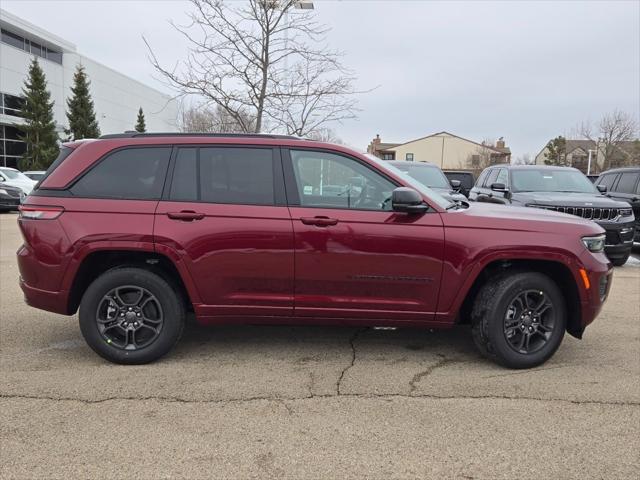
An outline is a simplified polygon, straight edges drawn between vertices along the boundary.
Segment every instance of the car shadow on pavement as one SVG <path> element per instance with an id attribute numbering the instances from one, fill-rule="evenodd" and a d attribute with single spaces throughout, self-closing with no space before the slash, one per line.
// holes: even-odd
<path id="1" fill-rule="evenodd" d="M 193 320 L 187 323 L 183 336 L 177 346 L 176 355 L 187 357 L 197 352 L 216 351 L 234 349 L 251 349 L 257 347 L 264 353 L 303 349 L 309 353 L 313 350 L 320 352 L 338 350 L 344 350 L 357 336 L 357 342 L 361 349 L 366 346 L 380 354 L 396 356 L 405 352 L 413 352 L 422 351 L 450 358 L 483 360 L 478 354 L 473 343 L 468 325 L 457 326 L 450 329 L 400 328 L 394 330 L 365 327 L 256 325 L 210 326 L 201 326 Z"/>

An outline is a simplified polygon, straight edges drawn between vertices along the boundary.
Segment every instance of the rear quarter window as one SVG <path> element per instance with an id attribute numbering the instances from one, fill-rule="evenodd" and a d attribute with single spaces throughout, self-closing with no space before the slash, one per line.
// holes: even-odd
<path id="1" fill-rule="evenodd" d="M 634 172 L 626 172 L 621 174 L 620 178 L 615 188 L 616 192 L 631 194 L 634 192 L 636 184 L 640 175 L 640 173 Z"/>
<path id="2" fill-rule="evenodd" d="M 485 186 L 486 188 L 490 188 L 490 186 L 494 183 L 496 183 L 496 180 L 498 176 L 499 170 L 497 169 L 493 169 L 491 170 L 490 170 L 486 179 Z"/>
<path id="3" fill-rule="evenodd" d="M 486 170 L 482 172 L 477 181 L 475 185 L 477 187 L 482 187 L 487 176 L 488 175 L 488 171 Z"/>
<path id="4" fill-rule="evenodd" d="M 158 200 L 161 196 L 172 147 L 143 147 L 141 148 L 127 148 L 111 153 L 81 177 L 70 189 L 71 193 L 75 196 L 90 198 Z"/>

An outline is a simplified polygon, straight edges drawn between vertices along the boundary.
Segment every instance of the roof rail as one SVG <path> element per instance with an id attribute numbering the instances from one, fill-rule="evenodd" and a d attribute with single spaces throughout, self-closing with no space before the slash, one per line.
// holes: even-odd
<path id="1" fill-rule="evenodd" d="M 280 139 L 301 140 L 301 137 L 286 135 L 267 134 L 257 133 L 197 133 L 175 132 L 158 132 L 144 133 L 133 131 L 126 131 L 123 133 L 102 135 L 98 138 L 103 139 L 128 138 L 147 137 L 173 137 L 177 136 L 184 137 L 202 137 L 225 138 L 263 138 Z"/>

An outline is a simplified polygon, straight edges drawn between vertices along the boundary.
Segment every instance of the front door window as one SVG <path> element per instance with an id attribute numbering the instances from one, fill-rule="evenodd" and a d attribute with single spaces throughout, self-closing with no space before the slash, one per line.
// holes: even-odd
<path id="1" fill-rule="evenodd" d="M 367 210 L 391 210 L 391 193 L 395 187 L 393 183 L 375 171 L 352 159 L 334 154 L 314 151 L 292 150 L 291 155 L 297 190 L 301 206 Z"/>

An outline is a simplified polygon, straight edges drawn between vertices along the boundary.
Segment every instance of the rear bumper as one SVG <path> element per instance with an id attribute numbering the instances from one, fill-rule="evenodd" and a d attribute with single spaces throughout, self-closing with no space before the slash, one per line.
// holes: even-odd
<path id="1" fill-rule="evenodd" d="M 30 306 L 36 308 L 61 314 L 68 315 L 67 307 L 68 293 L 65 289 L 55 290 L 56 286 L 60 286 L 60 267 L 47 259 L 39 259 L 29 247 L 22 245 L 17 252 L 17 261 L 20 274 L 19 284 L 23 292 L 25 301 Z"/>
<path id="2" fill-rule="evenodd" d="M 24 295 L 25 303 L 30 306 L 36 308 L 64 315 L 68 315 L 66 301 L 67 297 L 66 292 L 58 291 L 48 291 L 29 286 L 21 277 L 19 283 Z"/>

